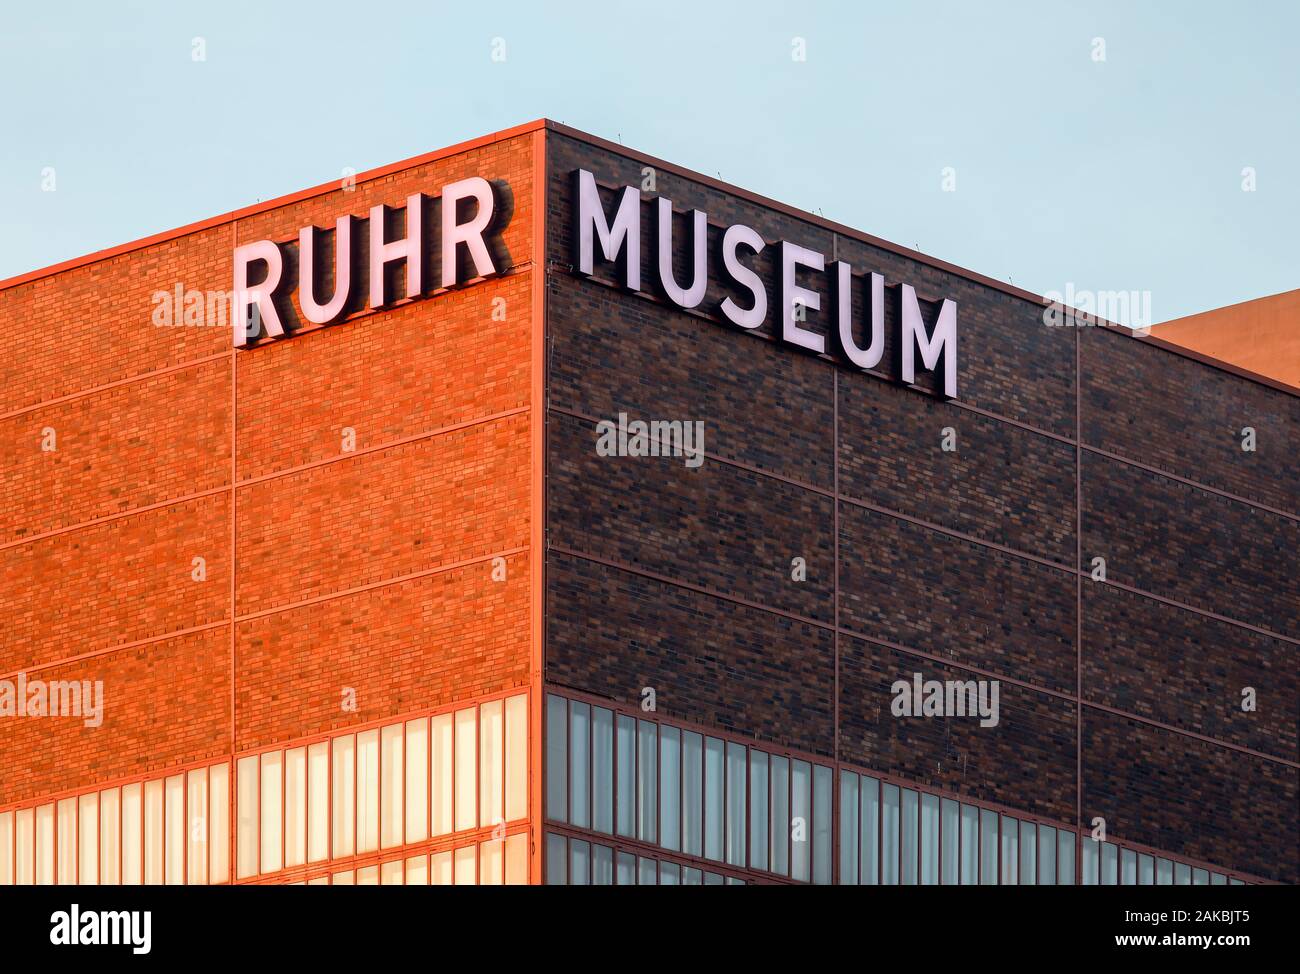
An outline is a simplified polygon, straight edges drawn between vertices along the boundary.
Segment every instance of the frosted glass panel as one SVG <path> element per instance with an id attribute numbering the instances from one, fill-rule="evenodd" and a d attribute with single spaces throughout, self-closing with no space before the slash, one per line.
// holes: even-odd
<path id="1" fill-rule="evenodd" d="M 865 885 L 875 885 L 880 882 L 879 861 L 880 821 L 879 792 L 879 780 L 868 776 L 862 776 L 860 780 L 860 810 L 861 882 Z"/>
<path id="2" fill-rule="evenodd" d="M 428 742 L 428 722 L 427 717 L 407 722 L 405 730 L 405 771 L 406 775 L 404 837 L 406 843 L 422 841 L 428 837 L 428 812 L 429 800 L 428 785 L 429 765 Z M 427 884 L 427 879 L 419 884 Z"/>
<path id="3" fill-rule="evenodd" d="M 881 885 L 897 885 L 899 881 L 899 786 L 886 783 L 882 786 L 881 841 Z"/>
<path id="4" fill-rule="evenodd" d="M 979 811 L 975 806 L 961 805 L 961 874 L 960 881 L 962 885 L 979 884 Z"/>
<path id="5" fill-rule="evenodd" d="M 980 810 L 980 816 L 981 884 L 995 886 L 998 882 L 998 873 L 999 814 L 988 810 Z"/>
<path id="6" fill-rule="evenodd" d="M 214 884 L 228 883 L 230 871 L 230 809 L 229 764 L 221 764 L 209 768 L 209 814 L 211 821 L 210 837 L 211 851 L 209 881 Z"/>
<path id="7" fill-rule="evenodd" d="M 286 867 L 302 866 L 306 861 L 307 795 L 307 755 L 305 747 L 297 747 L 285 752 L 284 846 Z"/>
<path id="8" fill-rule="evenodd" d="M 521 695 L 509 698 L 506 702 L 506 821 L 515 821 L 527 817 L 528 727 L 527 697 Z"/>
<path id="9" fill-rule="evenodd" d="M 121 790 L 122 849 L 121 856 L 122 884 L 127 885 L 141 885 L 143 877 L 143 788 L 140 783 L 124 786 Z"/>
<path id="10" fill-rule="evenodd" d="M 941 875 L 940 882 L 945 885 L 954 885 L 959 883 L 960 853 L 960 804 L 952 799 L 943 799 L 941 805 L 940 825 L 941 831 Z"/>
<path id="11" fill-rule="evenodd" d="M 445 835 L 453 831 L 454 763 L 454 735 L 453 718 L 451 714 L 445 714 L 431 719 L 430 744 L 431 770 L 430 775 L 432 794 L 430 829 L 433 836 Z"/>
<path id="12" fill-rule="evenodd" d="M 680 730 L 664 725 L 660 730 L 659 811 L 660 845 L 669 850 L 681 850 L 681 759 Z"/>
<path id="13" fill-rule="evenodd" d="M 709 737 L 704 740 L 704 854 L 707 859 L 720 860 L 723 855 L 724 825 L 724 744 L 721 740 Z"/>
<path id="14" fill-rule="evenodd" d="M 1033 885 L 1037 883 L 1038 868 L 1037 863 L 1037 843 L 1036 826 L 1030 823 L 1022 822 L 1020 828 L 1020 883 L 1028 885 Z"/>
<path id="15" fill-rule="evenodd" d="M 547 818 L 562 822 L 568 822 L 568 705 L 565 699 L 549 694 L 546 706 L 546 804 L 545 813 Z"/>
<path id="16" fill-rule="evenodd" d="M 36 885 L 52 885 L 54 880 L 55 811 L 53 803 L 37 807 L 35 817 L 35 840 L 36 844 L 35 859 Z"/>
<path id="17" fill-rule="evenodd" d="M 189 772 L 187 779 L 187 819 L 186 856 L 187 882 L 192 885 L 208 884 L 209 848 L 209 831 L 211 824 L 208 814 L 208 770 L 204 768 Z"/>
<path id="18" fill-rule="evenodd" d="M 505 882 L 509 885 L 526 885 L 529 879 L 528 846 L 528 833 L 518 833 L 507 837 L 505 847 Z"/>
<path id="19" fill-rule="evenodd" d="M 658 841 L 657 804 L 657 754 L 658 750 L 657 725 L 648 721 L 638 721 L 637 768 L 637 837 L 643 841 L 653 843 Z"/>
<path id="20" fill-rule="evenodd" d="M 328 795 L 329 773 L 329 742 L 319 742 L 310 746 L 307 753 L 308 777 L 308 862 L 320 862 L 329 856 L 329 799 Z"/>
<path id="21" fill-rule="evenodd" d="M 616 809 L 616 825 L 618 834 L 631 837 L 635 834 L 636 808 L 636 727 L 634 719 L 623 715 L 618 715 L 616 719 L 616 788 L 617 792 Z"/>
<path id="22" fill-rule="evenodd" d="M 430 860 L 430 884 L 447 886 L 452 885 L 454 879 L 452 853 L 448 851 L 431 855 Z"/>
<path id="23" fill-rule="evenodd" d="M 98 799 L 100 821 L 99 836 L 99 883 L 115 885 L 121 882 L 120 863 L 120 848 L 121 833 L 120 810 L 120 791 L 116 788 L 100 791 Z"/>
<path id="24" fill-rule="evenodd" d="M 746 747 L 728 741 L 726 748 L 725 814 L 726 818 L 725 850 L 726 860 L 729 864 L 742 865 L 746 863 L 747 832 L 746 827 L 747 759 Z M 829 787 L 826 795 L 829 801 Z M 830 809 L 826 808 L 828 819 Z M 664 733 L 669 733 L 666 727 Z"/>
<path id="25" fill-rule="evenodd" d="M 1056 873 L 1057 861 L 1058 837 L 1056 828 L 1048 826 L 1038 825 L 1038 882 L 1043 885 L 1054 885 L 1057 881 Z"/>
<path id="26" fill-rule="evenodd" d="M 479 844 L 479 885 L 502 885 L 504 881 L 504 841 L 495 839 Z"/>
<path id="27" fill-rule="evenodd" d="M 476 771 L 477 748 L 476 713 L 474 707 L 455 712 L 455 725 L 456 771 L 455 776 L 455 831 L 474 829 L 477 819 L 477 804 Z"/>
<path id="28" fill-rule="evenodd" d="M 261 825 L 260 842 L 260 868 L 263 873 L 277 871 L 282 868 L 283 752 L 275 751 L 261 755 L 261 788 L 259 815 Z"/>
<path id="29" fill-rule="evenodd" d="M 17 885 L 32 885 L 35 881 L 35 861 L 34 854 L 35 832 L 35 811 L 29 808 L 15 812 L 15 876 Z M 136 847 L 138 851 L 138 837 Z"/>
<path id="30" fill-rule="evenodd" d="M 9 812 L 0 813 L 0 885 L 13 885 L 13 846 L 14 812 Z"/>
<path id="31" fill-rule="evenodd" d="M 768 787 L 768 754 L 751 748 L 749 755 L 750 759 L 749 776 L 749 830 L 750 834 L 749 857 L 751 868 L 767 870 L 768 866 L 768 854 L 770 846 L 769 825 L 770 804 Z M 853 796 L 856 803 L 856 788 Z"/>
<path id="32" fill-rule="evenodd" d="M 597 831 L 607 834 L 613 833 L 614 795 L 614 715 L 609 709 L 594 707 L 592 713 L 592 827 Z"/>
<path id="33" fill-rule="evenodd" d="M 498 700 L 485 703 L 480 707 L 480 757 L 479 761 L 480 793 L 479 823 L 480 827 L 492 826 L 505 819 L 504 808 L 504 768 L 505 746 L 504 723 L 504 703 Z"/>
<path id="34" fill-rule="evenodd" d="M 356 744 L 352 735 L 336 738 L 332 743 L 332 856 L 337 857 L 353 855 L 355 850 L 355 806 Z"/>
<path id="35" fill-rule="evenodd" d="M 789 875 L 789 847 L 791 830 L 790 819 L 790 763 L 788 758 L 773 755 L 770 760 L 771 829 L 770 859 L 772 872 L 782 875 Z"/>
<path id="36" fill-rule="evenodd" d="M 163 866 L 164 844 L 163 822 L 164 812 L 164 786 L 161 780 L 145 782 L 144 789 L 145 828 L 144 833 L 145 883 L 149 885 L 161 885 L 164 879 Z"/>
<path id="37" fill-rule="evenodd" d="M 903 789 L 901 795 L 902 802 L 901 849 L 901 882 L 905 885 L 915 885 L 918 880 L 918 865 L 919 845 L 918 840 L 919 818 L 919 801 L 917 792 L 911 789 Z"/>
<path id="38" fill-rule="evenodd" d="M 182 885 L 185 881 L 186 841 L 188 831 L 185 820 L 186 810 L 184 775 L 169 776 L 165 781 L 165 808 L 164 812 L 165 838 L 164 881 L 169 885 Z"/>
<path id="39" fill-rule="evenodd" d="M 356 734 L 357 762 L 356 776 L 357 784 L 356 841 L 358 853 L 377 851 L 379 835 L 379 766 L 380 762 L 378 729 Z"/>
<path id="40" fill-rule="evenodd" d="M 380 801 L 381 831 L 381 844 L 385 849 L 403 844 L 402 824 L 404 815 L 405 797 L 404 789 L 405 779 L 403 750 L 404 740 L 404 724 L 392 724 L 381 729 L 381 755 L 382 765 L 380 775 L 381 797 Z"/>
<path id="41" fill-rule="evenodd" d="M 406 859 L 405 881 L 406 885 L 428 885 L 429 879 L 428 856 L 418 856 Z"/>
<path id="42" fill-rule="evenodd" d="M 56 871 L 58 885 L 72 885 L 76 883 L 77 855 L 77 799 L 67 798 L 57 803 Z"/>
<path id="43" fill-rule="evenodd" d="M 1001 883 L 1007 885 L 1018 885 L 1019 823 L 1017 819 L 1002 815 L 1001 820 Z"/>
<path id="44" fill-rule="evenodd" d="M 476 885 L 476 846 L 471 846 L 454 851 L 454 863 L 455 885 Z"/>
<path id="45" fill-rule="evenodd" d="M 683 849 L 688 855 L 698 856 L 702 854 L 703 844 L 702 822 L 703 818 L 703 737 L 698 733 L 684 732 L 682 736 L 682 827 Z"/>
<path id="46" fill-rule="evenodd" d="M 939 800 L 937 796 L 923 794 L 921 798 L 920 821 L 920 853 L 921 859 L 920 880 L 923 885 L 935 885 L 939 883 L 940 817 Z"/>

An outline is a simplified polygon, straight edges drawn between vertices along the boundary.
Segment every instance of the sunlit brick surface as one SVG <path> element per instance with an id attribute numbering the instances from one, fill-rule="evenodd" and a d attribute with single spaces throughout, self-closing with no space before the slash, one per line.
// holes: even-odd
<path id="1" fill-rule="evenodd" d="M 0 723 L 0 813 L 126 778 L 168 779 L 175 769 L 215 762 L 231 769 L 228 850 L 236 849 L 233 813 L 243 756 L 281 743 L 526 689 L 536 649 L 533 632 L 533 341 L 538 271 L 533 200 L 536 135 L 526 128 L 302 194 L 1 289 L 0 397 L 0 677 L 103 681 L 103 722 L 95 728 L 74 717 L 12 718 Z M 158 291 L 230 292 L 234 246 L 260 239 L 295 242 L 299 228 L 427 194 L 467 176 L 484 176 L 504 188 L 499 276 L 376 311 L 361 309 L 340 323 L 234 351 L 230 326 L 157 326 Z M 468 852 L 485 882 L 530 874 L 526 781 L 514 758 L 510 848 L 475 833 Z M 440 882 L 442 850 L 422 853 Z M 367 877 L 370 864 L 330 872 Z M 295 295 L 287 319 L 302 321 Z M 425 251 L 432 281 L 437 249 Z M 235 854 L 221 868 L 233 879 Z"/>

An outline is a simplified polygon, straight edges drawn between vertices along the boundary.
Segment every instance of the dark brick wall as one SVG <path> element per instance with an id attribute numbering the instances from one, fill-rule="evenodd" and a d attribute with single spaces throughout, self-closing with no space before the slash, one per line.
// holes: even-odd
<path id="1" fill-rule="evenodd" d="M 1295 661 L 1295 648 L 1279 640 L 1108 586 L 1089 584 L 1083 588 L 1083 678 L 1085 699 L 1195 733 L 1229 742 L 1289 761 L 1297 752 L 1297 702 L 1300 698 L 1300 670 Z M 1256 691 L 1256 711 L 1242 711 L 1242 689 L 1249 687 Z"/>
<path id="2" fill-rule="evenodd" d="M 1211 612 L 1292 637 L 1300 636 L 1300 572 L 1296 571 L 1300 540 L 1300 522 L 1098 455 L 1083 455 L 1083 552 L 1085 565 L 1098 556 L 1105 558 L 1107 578 Z"/>
<path id="3" fill-rule="evenodd" d="M 1129 719 L 1085 708 L 1083 726 L 1084 818 L 1105 817 L 1108 834 L 1215 863 L 1230 863 L 1233 867 L 1291 884 L 1300 882 L 1298 810 L 1300 803 L 1296 769 L 1233 751 Z"/>
<path id="4" fill-rule="evenodd" d="M 698 722 L 824 756 L 833 755 L 834 654 L 832 633 L 826 629 L 579 558 L 552 552 L 547 562 L 547 666 L 550 680 L 627 703 L 640 704 L 642 688 L 653 687 L 660 714 Z M 776 647 L 798 647 L 798 652 L 774 652 Z"/>
<path id="5" fill-rule="evenodd" d="M 884 639 L 978 669 L 1023 680 L 1048 689 L 1073 692 L 1075 680 L 1076 586 L 1071 574 L 932 531 L 888 516 L 843 504 L 840 518 L 841 556 L 840 622 L 849 631 Z"/>
<path id="6" fill-rule="evenodd" d="M 595 451 L 596 431 L 592 423 L 554 414 L 549 421 L 548 491 L 553 510 L 580 512 L 580 517 L 556 517 L 550 524 L 549 543 L 826 623 L 833 622 L 833 502 L 824 496 L 720 462 L 709 461 L 692 470 L 677 458 L 601 457 Z M 805 558 L 808 581 L 791 582 L 793 558 Z"/>
<path id="7" fill-rule="evenodd" d="M 913 672 L 922 672 L 926 679 L 967 680 L 968 672 L 934 664 L 865 640 L 841 637 L 841 713 L 840 760 L 1057 820 L 1073 820 L 1075 803 L 1075 705 L 1058 697 L 1001 682 L 999 693 L 1000 722 L 996 728 L 982 728 L 977 720 L 944 720 L 894 717 L 890 710 L 890 686 L 898 679 L 910 680 Z"/>
<path id="8" fill-rule="evenodd" d="M 954 405 L 882 382 L 870 381 L 846 372 L 839 383 L 841 492 L 847 496 L 1060 563 L 1072 565 L 1075 555 L 1075 507 L 1074 450 L 1071 445 L 962 410 Z M 954 432 L 955 451 L 942 450 L 943 432 L 948 427 Z"/>
<path id="9" fill-rule="evenodd" d="M 739 341 L 742 336 L 649 301 L 625 297 L 610 289 L 591 286 L 570 275 L 551 275 L 548 307 L 552 321 L 584 321 L 583 333 L 556 333 L 548 356 L 551 404 L 599 419 L 613 419 L 621 409 L 632 418 L 695 418 L 707 420 L 706 450 L 790 479 L 829 489 L 834 485 L 832 372 L 807 356 L 793 354 L 771 342 Z"/>
<path id="10" fill-rule="evenodd" d="M 607 264 L 588 282 L 570 272 L 570 173 L 587 167 L 603 186 L 640 185 L 647 161 L 553 132 L 548 135 L 548 373 L 546 678 L 556 684 L 628 702 L 653 685 L 664 713 L 1067 823 L 1105 816 L 1111 836 L 1266 878 L 1295 882 L 1300 569 L 1296 493 L 1300 399 L 1103 329 L 1046 327 L 1039 304 L 660 168 L 656 192 L 709 213 L 713 245 L 730 223 L 751 225 L 770 243 L 784 238 L 916 287 L 928 322 L 943 297 L 959 304 L 959 397 L 937 400 L 931 375 L 909 390 L 891 382 L 892 348 L 874 376 L 777 344 L 770 323 L 748 335 L 716 319 L 720 274 L 698 312 L 683 313 L 653 296 L 651 206 L 643 205 L 643 295 L 621 292 Z M 890 685 L 919 671 L 928 679 L 971 679 L 976 670 L 1001 679 L 1001 723 L 893 718 Z M 703 419 L 709 460 L 696 471 L 673 459 L 598 458 L 593 423 L 622 411 L 637 419 Z M 768 285 L 769 310 L 777 304 L 770 249 L 752 265 Z M 1094 554 L 1107 557 L 1110 583 L 1079 579 Z M 1241 452 L 1239 430 L 1249 424 L 1259 430 L 1259 452 Z M 1258 710 L 1241 711 L 1241 686 L 1257 687 Z M 808 580 L 791 581 L 789 559 L 807 558 Z M 941 450 L 942 428 L 956 430 L 957 451 Z M 811 312 L 807 327 L 825 332 L 827 314 Z M 1076 421 L 1083 430 L 1082 462 L 1076 462 Z"/>
<path id="11" fill-rule="evenodd" d="M 1083 328 L 1081 345 L 1082 409 L 1085 443 L 1206 485 L 1295 514 L 1300 511 L 1300 398 L 1141 343 L 1117 341 L 1114 336 Z M 1242 428 L 1256 429 L 1256 451 L 1242 450 Z"/>

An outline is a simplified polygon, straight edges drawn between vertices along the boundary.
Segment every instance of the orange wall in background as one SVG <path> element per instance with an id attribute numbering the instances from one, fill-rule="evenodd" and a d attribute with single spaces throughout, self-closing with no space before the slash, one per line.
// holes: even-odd
<path id="1" fill-rule="evenodd" d="M 1197 314 L 1156 325 L 1150 330 L 1153 336 L 1187 349 L 1294 386 L 1300 386 L 1300 289 Z"/>

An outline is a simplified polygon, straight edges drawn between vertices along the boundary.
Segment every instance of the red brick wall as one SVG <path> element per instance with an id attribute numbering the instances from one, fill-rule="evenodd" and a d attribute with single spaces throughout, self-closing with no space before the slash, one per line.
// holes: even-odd
<path id="1" fill-rule="evenodd" d="M 533 537 L 534 133 L 521 131 L 358 178 L 355 188 L 312 192 L 0 290 L 0 677 L 104 680 L 104 726 L 90 729 L 79 719 L 0 719 L 0 805 L 226 754 L 529 683 L 532 652 L 530 549 Z M 229 291 L 235 241 L 295 239 L 299 227 L 405 200 L 471 174 L 508 183 L 510 219 L 502 234 L 510 265 L 502 277 L 235 353 L 227 327 L 155 327 L 153 292 L 186 289 Z M 40 450 L 46 427 L 57 433 L 57 451 Z M 206 580 L 191 579 L 194 557 L 206 559 Z M 340 705 L 344 686 L 356 690 L 355 712 Z M 495 556 L 506 558 L 506 580 L 492 580 Z M 355 430 L 355 453 L 343 453 L 342 430 Z"/>

